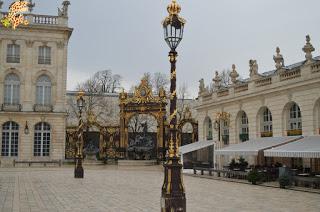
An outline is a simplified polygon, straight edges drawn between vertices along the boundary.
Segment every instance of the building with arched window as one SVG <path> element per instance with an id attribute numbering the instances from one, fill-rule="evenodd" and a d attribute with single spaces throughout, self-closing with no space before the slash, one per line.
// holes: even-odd
<path id="1" fill-rule="evenodd" d="M 239 78 L 235 65 L 233 65 L 230 74 L 230 85 L 221 86 L 221 76 L 217 76 L 212 80 L 213 84 L 205 86 L 204 79 L 200 80 L 198 104 L 195 108 L 197 111 L 199 123 L 199 140 L 206 140 L 206 121 L 209 117 L 214 123 L 218 114 L 223 112 L 229 114 L 228 127 L 228 131 L 222 126 L 223 131 L 227 131 L 229 143 L 226 143 L 220 138 L 218 128 L 213 129 L 213 136 L 216 151 L 223 156 L 224 160 L 220 161 L 220 165 L 225 165 L 237 154 L 250 154 L 244 151 L 232 152 L 232 146 L 239 145 L 239 148 L 248 144 L 245 140 L 249 142 L 255 140 L 264 141 L 276 140 L 278 142 L 292 140 L 298 136 L 308 137 L 309 136 L 319 136 L 320 128 L 320 57 L 312 57 L 313 48 L 308 35 L 307 42 L 303 49 L 306 55 L 306 59 L 292 65 L 284 65 L 284 56 L 280 54 L 280 48 L 276 48 L 276 53 L 273 58 L 275 62 L 275 69 L 267 72 L 259 73 L 257 60 L 249 60 L 249 78 L 244 80 Z M 316 167 L 320 171 L 320 150 L 317 158 L 310 158 L 304 157 L 299 159 L 305 167 Z M 279 157 L 274 157 L 274 162 L 281 162 L 292 167 L 291 158 Z M 253 163 L 257 163 L 257 159 L 247 157 Z M 293 156 L 300 157 L 298 151 Z M 225 148 L 230 148 L 225 151 L 221 150 Z M 310 140 L 314 140 L 318 137 L 314 137 Z M 320 136 L 318 140 L 320 145 Z"/>
<path id="2" fill-rule="evenodd" d="M 28 18 L 29 24 L 14 30 L 10 28 L 4 28 L 0 23 L 0 125 L 1 135 L 0 156 L 1 165 L 11 165 L 13 160 L 63 160 L 65 156 L 66 118 L 66 92 L 67 58 L 68 42 L 73 29 L 68 27 L 68 2 L 65 1 L 60 13 L 56 16 L 46 15 L 37 15 L 32 13 L 28 13 Z M 1 10 L 0 17 L 4 14 Z"/>

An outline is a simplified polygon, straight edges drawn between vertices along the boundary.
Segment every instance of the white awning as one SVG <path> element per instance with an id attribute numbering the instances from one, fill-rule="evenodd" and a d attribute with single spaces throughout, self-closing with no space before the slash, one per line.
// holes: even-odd
<path id="1" fill-rule="evenodd" d="M 320 136 L 305 136 L 305 137 L 301 139 L 291 143 L 264 151 L 266 157 L 284 157 L 305 158 L 320 158 Z"/>
<path id="2" fill-rule="evenodd" d="M 285 144 L 296 140 L 303 137 L 299 136 L 292 136 L 290 137 L 267 137 L 254 139 L 241 143 L 237 144 L 233 144 L 227 147 L 221 149 L 215 150 L 215 154 L 220 155 L 236 155 L 240 156 L 249 155 L 257 156 L 259 151 L 262 150 L 268 149 L 273 147 Z"/>
<path id="3" fill-rule="evenodd" d="M 191 144 L 186 145 L 179 147 L 179 151 L 181 154 L 185 154 L 191 152 L 208 147 L 214 145 L 215 142 L 212 140 L 209 140 L 205 141 L 201 141 L 195 142 Z"/>

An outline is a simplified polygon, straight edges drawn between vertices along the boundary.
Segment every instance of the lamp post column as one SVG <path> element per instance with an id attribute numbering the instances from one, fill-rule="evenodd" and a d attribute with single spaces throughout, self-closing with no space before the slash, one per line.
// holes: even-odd
<path id="1" fill-rule="evenodd" d="M 83 147 L 83 128 L 82 111 L 85 105 L 85 102 L 83 98 L 84 92 L 80 91 L 78 94 L 77 101 L 77 105 L 79 109 L 79 121 L 77 133 L 77 138 L 76 145 L 77 149 L 75 157 L 75 164 L 74 177 L 77 178 L 83 178 L 84 176 L 84 170 L 82 165 L 83 155 L 83 151 L 82 153 Z"/>

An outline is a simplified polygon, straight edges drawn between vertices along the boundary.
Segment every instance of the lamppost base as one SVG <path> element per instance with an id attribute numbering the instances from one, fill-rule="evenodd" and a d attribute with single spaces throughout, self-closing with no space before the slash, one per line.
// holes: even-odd
<path id="1" fill-rule="evenodd" d="M 83 167 L 76 167 L 74 171 L 74 177 L 77 178 L 84 178 L 84 171 Z"/>
<path id="2" fill-rule="evenodd" d="M 161 212 L 186 212 L 186 200 L 185 196 L 175 197 L 166 197 L 166 196 L 161 198 Z"/>

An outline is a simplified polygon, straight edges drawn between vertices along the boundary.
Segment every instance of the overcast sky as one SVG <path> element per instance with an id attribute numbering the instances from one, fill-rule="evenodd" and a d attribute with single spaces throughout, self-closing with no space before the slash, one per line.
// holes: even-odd
<path id="1" fill-rule="evenodd" d="M 237 65 L 237 69 L 241 76 L 247 77 L 249 72 L 248 60 L 252 58 L 258 60 L 259 72 L 263 72 L 275 69 L 273 58 L 276 46 L 280 46 L 286 65 L 304 60 L 304 54 L 301 49 L 305 43 L 305 35 L 310 34 L 313 44 L 316 49 L 315 55 L 319 55 L 320 39 L 320 0 L 178 0 L 182 7 L 181 16 L 187 20 L 184 37 L 178 49 L 179 56 L 177 66 L 178 84 L 187 83 L 192 97 L 196 96 L 198 89 L 198 80 L 203 77 L 207 85 L 212 79 L 216 70 L 230 69 L 233 63 Z M 101 70 L 112 69 L 114 73 L 122 75 L 124 79 L 123 84 L 127 89 L 138 82 L 144 72 L 160 72 L 169 73 L 169 64 L 167 56 L 169 50 L 163 39 L 163 31 L 161 22 L 167 14 L 166 7 L 170 1 L 166 0 L 71 0 L 69 16 L 69 24 L 74 30 L 69 45 L 68 76 L 68 89 L 72 90 L 79 81 L 83 81 L 95 72 Z M 57 15 L 57 7 L 61 5 L 62 0 L 33 0 L 36 4 L 35 13 Z M 5 7 L 12 1 L 5 0 Z"/>

